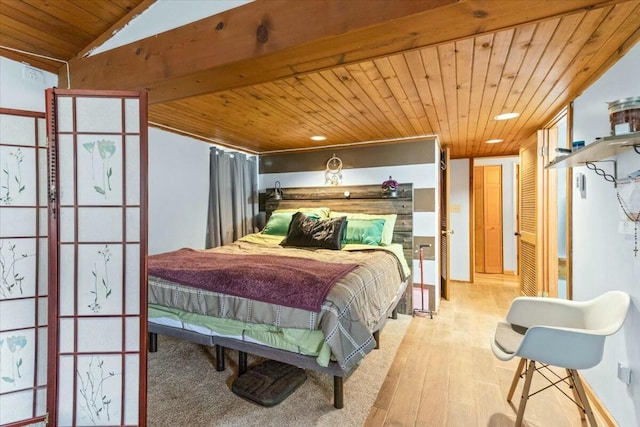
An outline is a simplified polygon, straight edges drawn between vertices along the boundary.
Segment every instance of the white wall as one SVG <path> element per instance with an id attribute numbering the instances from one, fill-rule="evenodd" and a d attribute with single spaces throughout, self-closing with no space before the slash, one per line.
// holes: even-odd
<path id="1" fill-rule="evenodd" d="M 574 187 L 573 196 L 573 294 L 575 300 L 586 300 L 612 289 L 623 290 L 631 295 L 632 303 L 624 327 L 616 334 L 607 338 L 602 362 L 596 367 L 583 372 L 585 379 L 621 427 L 640 426 L 640 255 L 635 258 L 633 235 L 628 237 L 618 232 L 622 213 L 617 200 L 614 186 L 585 167 L 575 167 L 572 173 L 585 173 L 587 182 L 587 196 L 583 200 Z M 634 96 L 640 96 L 640 80 L 637 75 L 640 64 L 640 43 L 636 46 L 575 101 L 573 131 L 575 140 L 590 141 L 611 134 L 606 102 Z M 640 156 L 631 150 L 616 157 L 619 178 L 640 168 Z M 616 378 L 617 362 L 627 364 L 632 368 L 633 383 L 628 387 Z M 599 163 L 606 171 L 612 172 L 611 164 Z"/>
<path id="2" fill-rule="evenodd" d="M 0 56 L 0 107 L 37 112 L 45 112 L 45 98 L 44 94 L 46 89 L 56 86 L 58 81 L 57 75 L 44 71 L 39 70 L 34 74 L 37 78 L 36 80 L 24 79 L 23 74 L 24 64 Z"/>
<path id="3" fill-rule="evenodd" d="M 474 159 L 474 166 L 502 165 L 502 195 L 503 227 L 503 270 L 518 273 L 517 256 L 517 240 L 514 234 L 516 230 L 516 197 L 517 185 L 515 175 L 515 165 L 519 164 L 519 157 L 515 156 L 505 157 L 481 158 Z"/>
<path id="4" fill-rule="evenodd" d="M 167 31 L 248 3 L 254 0 L 211 0 L 207 1 L 199 0 L 158 0 L 133 19 L 124 27 L 103 44 L 92 51 L 92 55 L 102 52 Z"/>
<path id="5" fill-rule="evenodd" d="M 456 159 L 450 161 L 450 193 L 449 197 L 450 219 L 450 227 L 454 232 L 450 237 L 450 253 L 456 255 L 450 257 L 450 278 L 454 280 L 471 282 L 470 270 L 471 264 L 471 248 L 470 244 L 471 240 L 470 219 L 471 211 L 469 202 L 470 192 L 470 159 Z"/>
<path id="6" fill-rule="evenodd" d="M 183 247 L 204 248 L 208 207 L 209 175 L 209 154 L 210 144 L 187 137 L 170 133 L 154 128 L 149 128 L 149 195 L 148 208 L 149 224 L 148 251 L 150 255 L 178 249 Z"/>

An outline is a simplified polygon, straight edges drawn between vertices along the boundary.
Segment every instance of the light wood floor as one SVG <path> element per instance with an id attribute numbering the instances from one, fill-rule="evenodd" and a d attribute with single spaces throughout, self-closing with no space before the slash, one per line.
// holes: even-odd
<path id="1" fill-rule="evenodd" d="M 480 427 L 513 426 L 520 397 L 522 380 L 513 397 L 514 408 L 505 400 L 518 361 L 502 362 L 493 355 L 489 343 L 495 329 L 496 322 L 504 317 L 512 299 L 519 295 L 516 278 L 498 275 L 480 275 L 475 284 L 452 282 L 450 301 L 442 300 L 439 312 L 432 320 L 427 317 L 414 317 L 367 419 L 366 426 L 421 426 Z M 532 397 L 527 404 L 524 425 L 541 427 L 588 426 L 587 422 L 581 420 L 576 406 L 557 390 L 551 388 Z M 535 375 L 531 390 L 536 390 L 546 384 Z M 385 340 L 382 332 L 382 346 Z M 596 415 L 600 425 L 604 425 Z"/>

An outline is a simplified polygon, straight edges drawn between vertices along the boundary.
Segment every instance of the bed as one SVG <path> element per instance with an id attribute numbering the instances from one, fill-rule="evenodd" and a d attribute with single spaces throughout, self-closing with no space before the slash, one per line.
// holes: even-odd
<path id="1" fill-rule="evenodd" d="M 410 272 L 406 258 L 406 217 L 398 223 L 397 205 L 405 209 L 410 195 L 405 188 L 405 200 L 387 200 L 380 204 L 379 189 L 371 186 L 351 187 L 350 194 L 366 194 L 359 202 L 349 204 L 350 212 L 332 209 L 344 208 L 343 201 L 334 204 L 326 195 L 314 204 L 294 196 L 292 191 L 284 191 L 295 200 L 267 207 L 268 221 L 262 232 L 246 236 L 230 245 L 202 251 L 185 249 L 149 257 L 149 315 L 150 351 L 157 351 L 157 333 L 168 335 L 216 348 L 217 370 L 224 370 L 223 348 L 238 350 L 240 375 L 247 369 L 247 353 L 334 375 L 334 407 L 343 408 L 343 379 L 349 376 L 368 353 L 378 346 L 380 332 L 389 318 L 393 318 L 399 304 L 403 303 Z M 303 240 L 324 233 L 321 242 Z M 372 201 L 378 213 L 371 213 Z M 325 227 L 320 234 L 317 227 Z"/>

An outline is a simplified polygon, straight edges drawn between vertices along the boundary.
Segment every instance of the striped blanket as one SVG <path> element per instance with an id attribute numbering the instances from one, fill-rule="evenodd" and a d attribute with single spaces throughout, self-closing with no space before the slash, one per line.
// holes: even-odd
<path id="1" fill-rule="evenodd" d="M 376 347 L 371 332 L 401 295 L 405 275 L 401 264 L 396 256 L 389 251 L 370 247 L 361 251 L 312 250 L 280 247 L 277 242 L 258 243 L 241 239 L 233 244 L 209 250 L 217 253 L 286 256 L 343 264 L 357 264 L 356 268 L 350 271 L 337 281 L 327 294 L 318 312 L 255 300 L 180 284 L 176 282 L 149 275 L 149 302 L 155 304 L 188 312 L 221 318 L 233 319 L 256 324 L 264 324 L 303 330 L 321 330 L 334 357 L 343 369 L 349 369 Z"/>

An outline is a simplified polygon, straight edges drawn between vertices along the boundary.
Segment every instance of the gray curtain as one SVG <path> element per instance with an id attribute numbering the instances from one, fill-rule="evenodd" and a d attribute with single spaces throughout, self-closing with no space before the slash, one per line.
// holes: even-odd
<path id="1" fill-rule="evenodd" d="M 228 244 L 249 233 L 257 232 L 258 210 L 257 171 L 257 161 L 255 156 L 248 156 L 242 153 L 228 152 L 213 147 L 210 151 L 210 184 L 209 209 L 207 223 L 206 246 L 208 248 Z"/>

